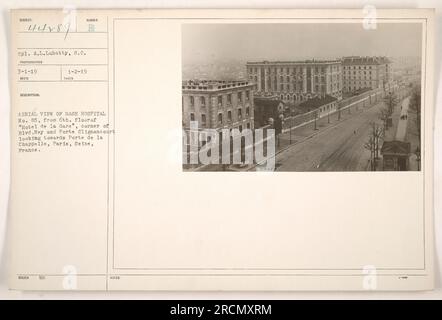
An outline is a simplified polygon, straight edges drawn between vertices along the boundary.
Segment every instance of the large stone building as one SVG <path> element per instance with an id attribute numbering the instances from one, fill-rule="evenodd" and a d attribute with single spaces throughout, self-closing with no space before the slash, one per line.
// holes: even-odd
<path id="1" fill-rule="evenodd" d="M 274 61 L 248 62 L 246 65 L 249 80 L 256 84 L 256 95 L 276 94 L 285 102 L 299 103 L 315 97 L 322 97 L 329 95 L 339 99 L 342 97 L 342 65 L 340 60 L 306 60 L 304 61 Z"/>
<path id="2" fill-rule="evenodd" d="M 182 82 L 182 114 L 183 128 L 187 130 L 190 126 L 190 121 L 197 121 L 199 129 L 214 129 L 218 130 L 225 129 L 254 129 L 253 83 L 246 81 L 226 81 L 204 80 L 188 80 Z"/>
<path id="3" fill-rule="evenodd" d="M 344 93 L 358 90 L 364 88 L 374 89 L 379 88 L 388 89 L 387 86 L 391 80 L 391 75 L 390 60 L 385 57 L 367 57 L 353 56 L 351 57 L 345 57 L 342 59 L 343 75 L 343 89 Z"/>

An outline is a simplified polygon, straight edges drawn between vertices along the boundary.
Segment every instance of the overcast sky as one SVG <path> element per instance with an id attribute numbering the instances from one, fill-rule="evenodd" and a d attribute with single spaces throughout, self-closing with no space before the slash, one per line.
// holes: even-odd
<path id="1" fill-rule="evenodd" d="M 294 23 L 290 24 L 187 24 L 182 27 L 182 43 L 183 63 L 208 63 L 218 60 L 245 60 L 249 61 L 258 60 L 290 60 L 312 58 L 334 58 L 352 55 L 384 55 L 392 57 L 405 56 L 421 56 L 421 24 L 413 23 L 378 23 L 376 30 L 364 30 L 362 23 L 315 23 L 303 24 Z"/>

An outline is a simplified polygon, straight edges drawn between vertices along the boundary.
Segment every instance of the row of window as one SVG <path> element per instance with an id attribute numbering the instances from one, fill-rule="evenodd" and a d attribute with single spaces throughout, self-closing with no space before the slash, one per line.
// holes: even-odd
<path id="1" fill-rule="evenodd" d="M 284 74 L 297 73 L 302 73 L 304 67 L 282 67 L 280 68 L 270 68 L 272 74 L 273 73 L 277 73 L 281 74 L 286 73 Z M 317 67 L 310 67 L 312 72 L 317 73 L 326 73 L 328 67 L 324 66 L 320 66 L 322 67 L 315 66 Z M 260 68 L 249 68 L 249 73 L 258 73 L 259 69 Z M 331 67 L 332 71 L 335 71 L 339 69 L 339 66 L 335 65 L 334 65 L 332 66 Z"/>
<path id="2" fill-rule="evenodd" d="M 352 71 L 345 71 L 343 74 L 344 78 L 358 75 L 360 76 L 362 75 L 366 76 L 368 75 L 371 79 L 373 75 L 371 71 L 358 71 L 358 74 L 356 71 L 350 72 Z M 301 83 L 304 79 L 293 77 L 288 76 L 284 77 L 280 76 L 279 79 L 279 83 L 294 83 L 298 82 Z M 321 76 L 322 77 L 314 76 L 314 80 L 319 83 L 319 78 L 322 83 L 325 83 L 327 77 Z M 339 80 L 339 78 L 335 75 L 331 76 L 330 74 L 329 79 L 330 82 L 335 82 Z M 248 76 L 250 77 L 248 78 L 256 83 L 258 83 L 258 76 Z M 276 77 L 267 77 L 267 81 L 268 80 L 276 82 Z"/>
<path id="3" fill-rule="evenodd" d="M 227 122 L 231 122 L 232 120 L 232 111 L 228 110 L 230 111 L 227 111 Z M 218 113 L 218 124 L 223 124 L 223 115 L 222 113 Z M 239 120 L 243 119 L 242 118 L 242 109 L 237 109 L 237 115 Z M 249 116 L 250 114 L 250 110 L 248 106 L 246 109 L 246 116 Z"/>
<path id="4" fill-rule="evenodd" d="M 279 78 L 281 82 L 283 82 L 285 78 L 287 82 L 290 81 L 296 80 L 300 81 L 304 80 L 305 76 L 303 73 L 297 74 L 299 73 L 290 73 L 292 74 L 283 75 L 279 75 Z M 323 73 L 324 74 L 314 74 L 312 75 L 316 78 L 320 77 L 323 78 L 329 77 L 329 79 L 335 79 L 342 73 L 331 73 L 327 74 Z M 276 74 L 270 73 L 264 76 L 268 79 L 273 79 L 276 81 L 278 75 Z M 256 80 L 258 77 L 258 75 L 249 74 L 249 78 L 251 79 L 255 78 Z"/>
<path id="5" fill-rule="evenodd" d="M 303 91 L 303 86 L 299 86 L 293 85 L 291 88 L 290 84 L 280 84 L 279 89 L 280 92 L 290 91 L 294 91 L 299 92 Z M 326 92 L 326 86 L 325 84 L 319 85 L 320 84 L 315 84 L 314 88 L 316 93 L 317 92 L 322 91 L 322 92 Z M 339 84 L 335 83 L 329 86 L 330 90 L 333 91 L 338 89 L 338 85 Z M 278 91 L 278 87 L 276 86 L 272 86 L 271 84 L 270 89 L 270 90 L 274 91 Z M 261 88 L 261 91 L 264 91 L 264 88 Z"/>
<path id="6" fill-rule="evenodd" d="M 348 81 L 365 80 L 377 80 L 377 79 L 370 76 L 366 76 L 362 77 L 363 76 L 359 76 L 355 77 L 349 78 L 344 78 L 344 82 Z"/>
<path id="7" fill-rule="evenodd" d="M 377 69 L 375 68 L 377 67 L 369 65 L 371 66 L 343 66 L 344 70 L 350 70 L 350 69 L 352 70 L 357 69 L 361 70 L 363 69 L 367 69 L 371 70 L 372 69 Z"/>
<path id="8" fill-rule="evenodd" d="M 305 79 L 297 78 L 292 78 L 288 76 L 284 78 L 284 77 L 281 76 L 279 82 L 280 84 L 285 83 L 289 83 L 302 85 L 304 80 Z M 326 82 L 326 78 L 325 76 L 317 77 L 319 76 L 314 76 L 313 78 L 315 82 L 320 82 L 324 83 Z M 337 82 L 340 78 L 338 79 L 336 75 L 329 75 L 329 82 Z M 267 80 L 271 82 L 276 83 L 278 78 L 274 77 L 267 77 Z M 258 83 L 258 76 L 249 76 L 249 79 L 253 81 L 253 79 L 255 83 Z"/>
<path id="9" fill-rule="evenodd" d="M 296 85 L 301 88 L 302 88 L 303 84 L 303 81 L 301 80 L 296 81 L 294 80 L 290 81 L 290 80 L 287 76 L 287 80 L 286 82 L 282 81 L 285 79 L 281 78 L 279 84 L 281 88 L 284 84 L 288 85 L 291 83 L 292 85 Z M 254 83 L 258 83 L 258 77 L 256 76 L 249 76 L 250 80 L 256 82 Z M 276 87 L 276 78 L 272 80 L 274 81 L 270 81 L 270 85 Z M 267 79 L 270 80 L 272 79 Z"/>
<path id="10" fill-rule="evenodd" d="M 294 84 L 292 84 L 292 86 L 289 84 L 280 84 L 279 87 L 279 91 L 288 91 L 292 90 L 297 91 L 303 91 L 303 85 L 301 84 L 296 85 L 296 83 Z M 270 85 L 271 89 L 271 90 L 276 91 L 278 90 L 278 87 L 276 85 L 272 84 Z M 338 88 L 338 84 L 337 83 L 333 83 L 332 85 L 331 83 L 331 88 L 335 89 Z M 315 87 L 315 91 L 319 91 L 319 84 L 316 84 Z M 321 83 L 322 90 L 325 91 L 325 83 L 323 83 L 322 85 Z M 261 88 L 262 91 L 265 88 Z"/>
<path id="11" fill-rule="evenodd" d="M 344 75 L 347 74 L 353 74 L 351 73 L 355 74 L 357 73 L 358 74 L 371 74 L 376 71 L 368 70 L 346 70 L 345 72 L 344 70 Z"/>
<path id="12" fill-rule="evenodd" d="M 353 77 L 357 75 L 360 76 L 364 75 L 365 76 L 369 75 L 371 78 L 373 74 L 370 70 L 368 73 L 365 71 L 362 73 L 360 70 L 357 74 L 356 71 L 352 71 L 354 72 L 348 72 L 344 73 L 344 79 L 346 76 L 349 77 L 353 76 Z"/>
<path id="13" fill-rule="evenodd" d="M 270 68 L 271 72 L 274 73 L 284 73 L 286 74 L 298 72 L 299 73 L 303 72 L 303 67 L 283 67 L 279 68 Z M 371 70 L 377 68 L 377 66 L 373 65 L 358 65 L 346 66 L 345 64 L 342 68 L 345 70 L 361 69 L 359 70 L 366 69 Z M 326 73 L 327 69 L 327 67 L 323 66 L 319 67 L 317 66 L 315 67 L 311 67 L 311 71 L 315 73 Z M 258 73 L 260 68 L 249 68 L 249 73 Z M 340 66 L 334 65 L 331 66 L 332 71 L 340 70 Z M 385 66 L 388 68 L 388 65 Z"/>
<path id="14" fill-rule="evenodd" d="M 206 114 L 201 114 L 201 123 L 202 127 L 205 127 L 207 125 L 207 121 Z M 227 111 L 227 122 L 231 122 L 232 120 L 232 111 L 228 110 L 230 111 Z M 242 109 L 238 107 L 237 112 L 238 119 L 242 120 Z M 223 115 L 224 114 L 220 113 L 218 115 L 218 122 L 219 124 L 223 124 Z M 190 121 L 196 121 L 195 113 L 190 113 Z M 245 110 L 245 114 L 247 118 L 250 114 L 250 109 L 248 106 Z"/>
<path id="15" fill-rule="evenodd" d="M 368 85 L 362 86 L 364 85 L 359 85 L 355 86 L 347 86 L 343 88 L 347 91 L 355 91 L 360 89 L 371 88 L 369 89 L 373 88 Z"/>
<path id="16" fill-rule="evenodd" d="M 200 96 L 199 99 L 199 104 L 202 108 L 206 106 L 206 97 L 204 96 Z M 243 91 L 237 92 L 237 99 L 238 103 L 242 103 L 243 101 L 243 92 L 241 92 Z M 223 101 L 223 95 L 218 95 L 217 100 L 219 106 L 222 105 Z M 227 97 L 227 104 L 231 104 L 232 102 L 232 94 L 230 93 L 226 95 Z M 190 106 L 193 107 L 195 106 L 195 98 L 194 96 L 190 96 Z M 248 101 L 250 100 L 250 91 L 246 90 L 248 91 L 245 91 L 245 100 Z"/>

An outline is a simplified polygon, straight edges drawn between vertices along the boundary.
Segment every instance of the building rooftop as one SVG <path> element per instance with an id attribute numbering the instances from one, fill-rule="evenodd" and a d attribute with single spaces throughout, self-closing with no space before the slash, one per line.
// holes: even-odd
<path id="1" fill-rule="evenodd" d="M 284 61 L 266 61 L 268 60 L 260 61 L 253 61 L 247 62 L 247 65 L 263 65 L 270 64 L 268 65 L 275 64 L 285 65 L 289 64 L 291 65 L 293 64 L 297 65 L 298 64 L 331 64 L 340 63 L 340 59 L 327 60 L 323 60 L 310 59 L 306 60 L 302 60 Z"/>
<path id="2" fill-rule="evenodd" d="M 384 142 L 381 149 L 381 153 L 384 154 L 397 154 L 408 155 L 410 152 L 410 143 L 396 140 L 392 140 L 394 141 L 384 141 Z"/>
<path id="3" fill-rule="evenodd" d="M 300 110 L 301 109 L 306 112 L 316 109 L 324 105 L 328 104 L 332 102 L 337 101 L 337 98 L 334 97 L 329 95 L 325 95 L 324 97 L 317 97 L 313 98 L 301 103 L 297 106 Z"/>
<path id="4" fill-rule="evenodd" d="M 351 56 L 347 57 L 343 57 L 341 62 L 345 65 L 371 65 L 388 64 L 392 62 L 387 58 L 388 57 L 383 56 Z"/>
<path id="5" fill-rule="evenodd" d="M 214 91 L 227 89 L 232 88 L 240 87 L 249 86 L 253 85 L 253 83 L 245 80 L 238 80 L 240 81 L 234 80 L 199 80 L 186 80 L 182 81 L 182 90 L 203 91 Z"/>
<path id="6" fill-rule="evenodd" d="M 254 105 L 255 107 L 259 107 L 261 106 L 265 108 L 273 108 L 278 107 L 281 102 L 282 104 L 282 101 L 278 99 L 271 97 L 273 98 L 258 97 L 256 98 L 255 96 L 254 101 Z"/>

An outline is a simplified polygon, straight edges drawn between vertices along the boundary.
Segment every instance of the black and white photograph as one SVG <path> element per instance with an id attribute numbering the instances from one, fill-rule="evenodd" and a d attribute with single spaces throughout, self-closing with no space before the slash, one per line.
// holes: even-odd
<path id="1" fill-rule="evenodd" d="M 358 22 L 342 23 L 328 22 L 296 23 L 239 23 L 183 24 L 182 29 L 182 99 L 183 171 L 279 171 L 294 172 L 317 171 L 421 171 L 421 75 L 425 66 L 422 60 L 422 23 L 379 22 L 374 25 Z"/>
<path id="2" fill-rule="evenodd" d="M 441 298 L 442 232 L 440 199 L 442 118 L 437 112 L 441 96 L 438 9 L 381 7 L 363 2 L 332 8 L 308 8 L 312 3 L 275 8 L 235 2 L 236 7 L 193 8 L 186 1 L 185 7 L 81 8 L 4 8 L 4 41 L 3 109 L 7 114 L 3 132 L 4 178 L 3 235 L 0 240 L 0 297 L 48 299 L 107 298 L 180 299 L 163 305 L 158 319 L 245 317 L 286 316 L 273 298 L 304 300 L 316 297 L 344 299 Z M 202 299 L 213 301 L 206 305 L 191 302 Z"/>

